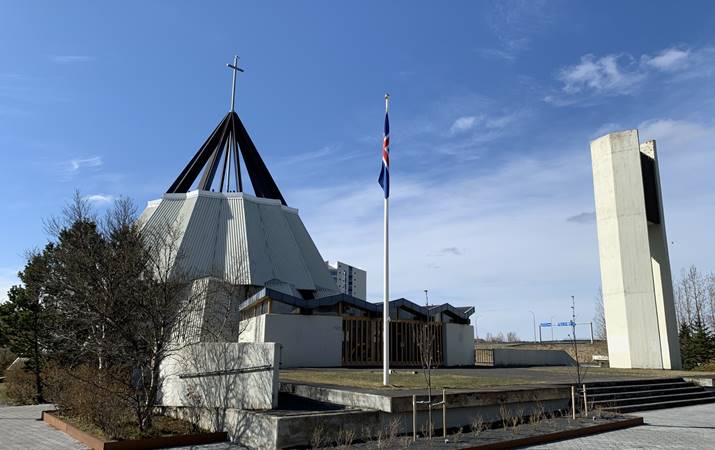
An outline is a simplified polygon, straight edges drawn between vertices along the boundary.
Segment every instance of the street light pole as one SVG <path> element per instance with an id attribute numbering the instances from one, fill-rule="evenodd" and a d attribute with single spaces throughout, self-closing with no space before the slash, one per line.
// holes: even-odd
<path id="1" fill-rule="evenodd" d="M 535 343 L 536 341 L 536 326 L 535 315 L 533 311 L 529 311 L 529 314 L 530 312 L 532 316 L 533 334 L 534 338 L 533 339 Z"/>

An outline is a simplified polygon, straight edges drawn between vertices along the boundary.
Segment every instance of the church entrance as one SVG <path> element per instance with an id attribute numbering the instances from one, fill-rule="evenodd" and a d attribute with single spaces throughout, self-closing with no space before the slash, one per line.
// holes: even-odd
<path id="1" fill-rule="evenodd" d="M 413 320 L 390 320 L 390 366 L 395 367 L 423 366 L 424 356 L 431 356 L 431 365 L 435 367 L 443 365 L 444 360 L 443 343 L 443 327 L 441 322 L 428 322 Z M 378 366 L 382 364 L 382 319 L 361 317 L 347 317 L 343 316 L 342 366 Z"/>

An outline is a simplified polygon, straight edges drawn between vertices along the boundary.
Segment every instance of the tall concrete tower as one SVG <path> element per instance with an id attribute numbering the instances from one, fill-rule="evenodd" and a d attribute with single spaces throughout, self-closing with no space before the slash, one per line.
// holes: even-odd
<path id="1" fill-rule="evenodd" d="M 671 274 L 666 235 L 655 141 L 650 141 L 640 144 L 637 129 L 608 134 L 591 142 L 591 151 L 601 275 L 610 365 L 617 368 L 680 369 L 681 362 Z"/>

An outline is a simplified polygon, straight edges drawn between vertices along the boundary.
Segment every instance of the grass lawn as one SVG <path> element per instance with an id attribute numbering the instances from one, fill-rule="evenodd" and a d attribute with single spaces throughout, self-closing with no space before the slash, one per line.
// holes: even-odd
<path id="1" fill-rule="evenodd" d="M 478 369 L 479 373 L 462 374 L 437 369 L 432 376 L 432 385 L 436 388 L 461 389 L 474 389 L 509 386 L 573 383 L 576 377 L 576 367 L 546 367 Z M 378 369 L 335 369 L 288 369 L 280 371 L 280 380 L 284 382 L 292 382 L 318 384 L 375 389 L 423 389 L 426 385 L 422 370 L 398 370 L 390 376 L 391 386 L 382 386 L 382 371 Z M 660 378 L 710 376 L 715 378 L 715 373 L 688 371 L 678 371 L 635 369 L 616 369 L 592 367 L 583 367 L 582 378 L 586 384 L 595 380 L 634 378 Z"/>
<path id="2" fill-rule="evenodd" d="M 390 376 L 391 386 L 382 386 L 382 370 L 352 369 L 327 369 L 323 370 L 281 370 L 279 380 L 287 382 L 300 382 L 375 389 L 424 389 L 426 385 L 424 376 L 421 371 L 398 370 Z M 464 376 L 453 374 L 442 374 L 432 373 L 432 386 L 436 388 L 461 389 L 472 389 L 510 385 L 544 384 L 538 381 L 521 378 L 516 378 L 489 376 Z"/>

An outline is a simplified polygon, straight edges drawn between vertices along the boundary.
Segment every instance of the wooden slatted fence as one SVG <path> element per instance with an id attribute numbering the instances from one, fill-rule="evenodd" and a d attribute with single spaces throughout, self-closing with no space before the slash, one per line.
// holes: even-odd
<path id="1" fill-rule="evenodd" d="M 390 365 L 394 367 L 421 366 L 420 349 L 420 340 L 427 345 L 431 344 L 433 366 L 442 366 L 444 361 L 443 338 L 443 328 L 441 323 L 404 320 L 390 320 Z M 382 319 L 354 317 L 343 317 L 342 366 L 378 366 L 382 364 Z M 425 330 L 433 336 L 430 343 L 428 339 L 420 339 L 420 333 Z"/>

